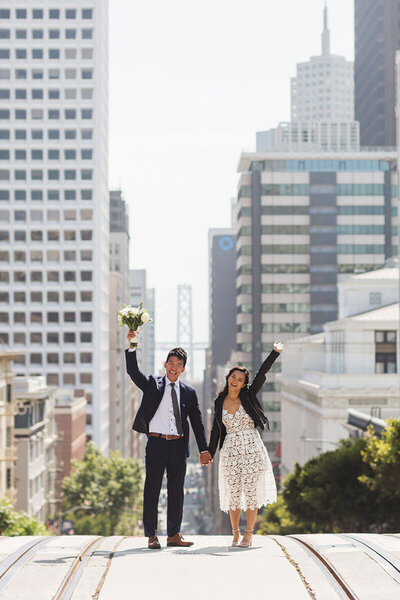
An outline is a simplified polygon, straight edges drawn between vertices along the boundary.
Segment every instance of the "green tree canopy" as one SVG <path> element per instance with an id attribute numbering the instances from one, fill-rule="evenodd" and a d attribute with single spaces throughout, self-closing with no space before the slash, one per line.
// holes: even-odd
<path id="1" fill-rule="evenodd" d="M 93 442 L 89 442 L 82 462 L 73 461 L 71 475 L 63 479 L 64 503 L 64 511 L 86 505 L 89 509 L 70 513 L 68 517 L 74 521 L 74 533 L 91 533 L 103 535 L 124 534 L 132 535 L 135 531 L 141 510 L 142 492 L 142 466 L 130 458 L 124 459 L 118 451 L 111 452 L 108 458 L 103 455 Z"/>
<path id="2" fill-rule="evenodd" d="M 5 536 L 39 535 L 44 535 L 48 534 L 45 525 L 32 516 L 29 516 L 25 511 L 16 511 L 7 497 L 0 500 L 0 535 Z"/>
<path id="3" fill-rule="evenodd" d="M 383 530 L 388 531 L 398 531 L 400 527 L 400 419 L 389 419 L 387 426 L 383 431 L 380 438 L 376 436 L 372 428 L 367 433 L 365 446 L 362 451 L 362 458 L 370 469 L 360 477 L 361 482 L 378 497 L 377 516 Z"/>

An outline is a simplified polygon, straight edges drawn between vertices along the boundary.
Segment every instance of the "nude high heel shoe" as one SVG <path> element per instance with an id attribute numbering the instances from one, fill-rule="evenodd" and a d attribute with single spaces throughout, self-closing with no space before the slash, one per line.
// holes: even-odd
<path id="1" fill-rule="evenodd" d="M 234 539 L 232 542 L 232 547 L 238 547 L 239 545 L 239 540 L 235 541 Z M 232 530 L 232 533 L 235 537 L 235 533 L 239 532 L 240 534 L 240 529 L 234 529 L 236 530 Z"/>
<path id="2" fill-rule="evenodd" d="M 254 529 L 246 529 L 245 532 L 251 532 L 251 536 L 249 541 L 247 542 L 242 540 L 239 545 L 239 547 L 244 548 L 248 548 L 252 546 L 253 530 Z"/>

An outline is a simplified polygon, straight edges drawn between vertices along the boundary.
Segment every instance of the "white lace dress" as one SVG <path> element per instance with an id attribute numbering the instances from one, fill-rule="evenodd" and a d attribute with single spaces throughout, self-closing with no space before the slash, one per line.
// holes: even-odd
<path id="1" fill-rule="evenodd" d="M 226 428 L 227 434 L 220 452 L 219 471 L 219 483 L 220 509 L 225 512 L 239 508 L 243 510 L 259 508 L 265 505 L 276 502 L 277 496 L 276 485 L 271 463 L 265 447 L 253 421 L 242 406 L 233 414 L 223 409 L 222 420 Z"/>

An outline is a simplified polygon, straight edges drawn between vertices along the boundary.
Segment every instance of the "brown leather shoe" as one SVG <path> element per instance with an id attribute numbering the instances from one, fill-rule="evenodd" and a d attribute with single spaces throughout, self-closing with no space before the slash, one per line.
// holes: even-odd
<path id="1" fill-rule="evenodd" d="M 171 546 L 188 547 L 192 546 L 194 543 L 192 542 L 184 541 L 183 536 L 179 533 L 178 533 L 173 536 L 168 536 L 167 539 L 167 546 Z"/>
<path id="2" fill-rule="evenodd" d="M 150 536 L 148 539 L 148 548 L 151 549 L 161 549 L 161 546 L 157 537 L 157 536 L 153 535 L 155 536 Z"/>

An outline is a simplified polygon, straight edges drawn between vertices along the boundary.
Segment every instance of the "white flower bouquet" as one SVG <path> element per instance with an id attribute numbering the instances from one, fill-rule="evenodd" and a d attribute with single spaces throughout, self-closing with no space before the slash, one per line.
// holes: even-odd
<path id="1" fill-rule="evenodd" d="M 121 328 L 126 324 L 131 331 L 136 331 L 141 326 L 146 323 L 153 322 L 147 310 L 143 307 L 143 303 L 142 301 L 138 307 L 133 307 L 130 305 L 123 305 L 123 308 L 119 311 L 118 315 L 118 319 Z M 138 344 L 134 342 L 130 342 L 130 348 L 132 349 L 136 348 Z"/>

